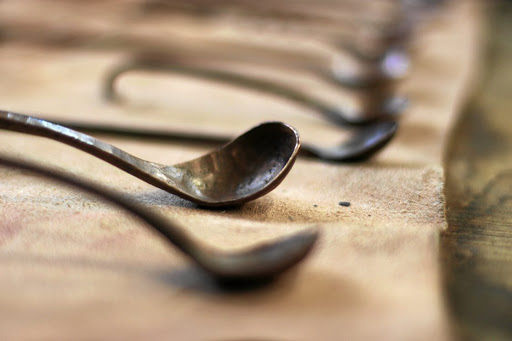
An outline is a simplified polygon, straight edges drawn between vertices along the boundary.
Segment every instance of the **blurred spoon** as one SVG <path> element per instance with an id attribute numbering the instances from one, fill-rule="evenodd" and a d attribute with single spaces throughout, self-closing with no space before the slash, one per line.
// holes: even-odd
<path id="1" fill-rule="evenodd" d="M 117 79 L 128 71 L 151 71 L 176 73 L 194 77 L 202 78 L 262 92 L 289 100 L 296 104 L 306 107 L 321 115 L 333 123 L 344 125 L 361 125 L 380 120 L 393 119 L 407 107 L 408 101 L 405 97 L 390 96 L 379 94 L 360 97 L 360 108 L 347 108 L 339 107 L 315 98 L 305 93 L 277 83 L 272 81 L 244 75 L 234 72 L 222 70 L 216 68 L 201 66 L 205 63 L 190 59 L 170 60 L 166 56 L 156 55 L 139 55 L 115 67 L 108 72 L 103 87 L 103 96 L 108 100 L 114 100 L 118 99 L 115 86 Z"/>
<path id="2" fill-rule="evenodd" d="M 143 4 L 146 9 L 155 8 L 154 14 L 159 16 L 168 9 L 180 14 L 180 18 L 186 18 L 186 25 L 213 32 L 231 32 L 225 36 L 229 40 L 233 38 L 233 27 L 236 28 L 235 40 L 243 44 L 251 42 L 261 45 L 261 35 L 265 36 L 264 45 L 275 46 L 277 41 L 282 46 L 293 46 L 306 41 L 318 43 L 346 57 L 351 56 L 351 64 L 356 63 L 357 67 L 347 68 L 342 76 L 332 75 L 341 85 L 353 87 L 371 87 L 381 82 L 403 78 L 408 71 L 409 59 L 403 43 L 408 35 L 405 27 L 400 3 L 396 1 L 392 3 L 372 2 L 362 5 L 356 2 L 352 4 L 340 3 L 323 3 L 319 2 L 299 4 L 295 2 L 276 3 L 228 1 L 217 2 L 205 1 L 163 1 L 147 1 Z M 390 68 L 390 64 L 396 64 L 396 52 L 399 48 L 401 61 L 400 67 Z M 239 52 L 244 55 L 245 47 L 240 47 Z M 331 62 L 325 61 L 323 66 L 328 66 Z"/>
<path id="3" fill-rule="evenodd" d="M 184 228 L 164 217 L 143 207 L 128 199 L 121 193 L 95 185 L 84 180 L 75 178 L 58 171 L 11 159 L 0 157 L 0 166 L 20 169 L 70 185 L 90 193 L 125 209 L 144 223 L 148 227 L 157 232 L 170 243 L 212 276 L 223 281 L 259 281 L 273 278 L 299 263 L 311 250 L 318 237 L 318 232 L 316 228 L 312 228 L 292 234 L 284 238 L 259 244 L 252 247 L 230 252 L 221 251 L 201 243 L 188 234 Z"/>

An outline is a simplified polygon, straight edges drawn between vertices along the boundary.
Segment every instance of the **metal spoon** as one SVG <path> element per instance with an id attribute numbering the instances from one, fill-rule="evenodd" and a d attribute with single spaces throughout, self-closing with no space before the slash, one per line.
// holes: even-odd
<path id="1" fill-rule="evenodd" d="M 343 65 L 333 65 L 333 72 L 330 76 L 342 85 L 352 87 L 373 87 L 383 82 L 403 78 L 409 69 L 409 58 L 403 45 L 403 41 L 407 35 L 402 24 L 402 17 L 395 18 L 400 12 L 398 3 L 394 4 L 395 9 L 390 18 L 384 18 L 381 11 L 375 12 L 373 16 L 367 17 L 367 8 L 374 4 L 369 4 L 358 9 L 352 8 L 346 13 L 340 10 L 340 4 L 326 3 L 303 4 L 296 8 L 297 3 L 276 4 L 275 2 L 268 4 L 243 2 L 217 3 L 213 4 L 207 1 L 165 2 L 159 4 L 176 10 L 187 18 L 187 25 L 206 26 L 211 29 L 212 25 L 222 31 L 222 27 L 236 27 L 242 42 L 249 40 L 245 36 L 258 38 L 264 33 L 267 40 L 281 41 L 285 47 L 294 41 L 300 42 L 305 40 L 314 41 L 344 55 L 349 54 L 360 67 L 358 71 L 352 68 L 344 70 Z M 243 54 L 246 48 L 242 47 L 237 51 Z M 326 61 L 323 65 L 327 67 L 332 62 Z M 158 15 L 163 11 L 159 7 Z M 225 57 L 230 58 L 233 52 Z M 182 43 L 183 48 L 188 43 Z M 315 14 L 314 10 L 321 10 Z"/>
<path id="2" fill-rule="evenodd" d="M 91 32 L 88 28 L 69 27 L 65 31 L 51 27 L 40 18 L 30 17 L 19 22 L 19 17 L 12 21 L 6 16 L 0 23 L 0 29 L 4 29 L 10 33 L 2 39 L 24 41 L 34 44 L 47 46 L 70 47 L 113 50 L 119 49 L 130 50 L 142 50 L 146 49 L 172 52 L 184 47 L 182 40 L 188 41 L 192 40 L 188 36 L 184 38 L 178 34 L 167 34 L 163 37 L 157 35 L 151 36 L 140 36 L 129 30 L 122 32 L 105 32 L 99 36 L 95 31 Z M 351 69 L 343 70 L 343 75 L 338 71 L 342 68 L 335 66 L 338 70 L 335 75 L 329 70 L 326 74 L 333 80 L 344 86 L 357 87 L 372 87 L 401 77 L 407 72 L 408 56 L 402 52 L 406 62 L 397 70 L 390 71 L 382 65 L 389 65 L 389 48 L 384 44 L 385 49 L 379 48 L 377 54 L 371 53 L 368 57 L 368 52 L 361 51 L 357 44 L 340 38 L 334 41 L 311 38 L 312 39 L 333 47 L 343 55 L 347 52 L 354 57 L 355 61 L 360 61 L 362 72 Z M 304 39 L 303 34 L 292 36 L 292 41 L 300 41 Z M 275 33 L 274 36 L 283 36 L 283 34 Z M 327 69 L 332 62 L 327 62 Z M 365 43 L 362 45 L 373 45 Z"/>
<path id="3" fill-rule="evenodd" d="M 248 26 L 258 32 L 267 34 L 272 33 L 284 36 L 292 37 L 298 34 L 303 38 L 311 39 L 329 44 L 334 44 L 362 59 L 368 61 L 374 57 L 377 51 L 383 51 L 382 47 L 394 41 L 401 36 L 396 29 L 401 24 L 396 20 L 400 10 L 399 2 L 387 4 L 388 10 L 383 12 L 382 4 L 370 3 L 362 5 L 358 3 L 324 3 L 316 1 L 312 3 L 283 2 L 278 4 L 274 2 L 247 2 L 233 1 L 229 2 L 193 1 L 147 1 L 142 4 L 143 13 L 148 14 L 153 7 L 155 14 L 160 15 L 168 9 L 180 14 L 188 19 L 187 24 L 196 23 L 211 26 L 215 24 L 221 27 L 228 25 L 242 30 L 246 35 Z M 371 30 L 371 40 L 367 38 Z M 368 55 L 370 59 L 364 59 Z"/>
<path id="4" fill-rule="evenodd" d="M 382 149 L 394 136 L 398 128 L 398 123 L 394 122 L 378 122 L 358 128 L 353 129 L 353 134 L 348 138 L 336 145 L 327 147 L 315 145 L 310 143 L 301 142 L 301 146 L 299 151 L 299 155 L 331 162 L 348 162 L 361 161 L 369 158 Z M 199 144 L 224 144 L 230 141 L 232 138 L 215 135 L 209 135 L 202 133 L 183 132 L 164 130 L 152 130 L 129 127 L 84 123 L 76 122 L 51 120 L 54 122 L 73 129 L 93 134 L 98 134 L 113 135 L 119 137 L 145 139 L 150 139 L 162 141 L 175 141 Z"/>
<path id="5" fill-rule="evenodd" d="M 50 138 L 82 150 L 107 162 L 159 188 L 203 206 L 222 206 L 237 205 L 257 198 L 273 190 L 289 172 L 296 158 L 300 145 L 298 132 L 288 125 L 278 122 L 264 123 L 250 130 L 224 146 L 210 153 L 191 161 L 169 166 L 143 160 L 125 152 L 114 146 L 68 128 L 37 118 L 0 110 L 0 128 Z"/>
<path id="6" fill-rule="evenodd" d="M 227 281 L 240 280 L 246 281 L 253 280 L 263 280 L 277 276 L 300 262 L 311 250 L 318 237 L 318 232 L 316 228 L 312 228 L 293 234 L 281 239 L 233 252 L 224 252 L 202 244 L 189 235 L 186 230 L 170 220 L 143 207 L 126 198 L 122 194 L 109 189 L 101 188 L 84 180 L 80 180 L 58 171 L 2 157 L 0 161 L 1 166 L 13 167 L 21 169 L 68 184 L 107 200 L 128 211 L 164 237 L 170 243 L 181 251 L 203 269 L 219 280 Z"/>
<path id="7" fill-rule="evenodd" d="M 350 110 L 346 108 L 340 108 L 324 102 L 298 90 L 270 81 L 219 69 L 201 66 L 193 60 L 174 62 L 160 56 L 142 55 L 119 65 L 108 72 L 103 89 L 103 95 L 108 100 L 114 100 L 118 98 L 115 88 L 116 80 L 124 73 L 135 70 L 168 72 L 182 74 L 189 76 L 197 77 L 238 86 L 266 93 L 284 98 L 297 104 L 311 109 L 332 122 L 343 125 L 362 125 L 374 121 L 394 118 L 405 109 L 408 104 L 408 99 L 401 97 L 392 97 L 377 95 L 362 101 L 360 110 Z"/>

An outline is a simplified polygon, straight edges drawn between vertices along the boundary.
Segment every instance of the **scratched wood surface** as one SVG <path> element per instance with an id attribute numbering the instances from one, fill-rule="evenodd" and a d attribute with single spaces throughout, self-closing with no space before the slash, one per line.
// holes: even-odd
<path id="1" fill-rule="evenodd" d="M 512 82 L 512 10 L 511 2 L 500 2 L 490 9 L 488 49 L 482 80 L 462 114 L 451 139 L 446 156 L 446 189 L 448 229 L 441 236 L 441 259 L 445 281 L 447 303 L 454 316 L 459 336 L 463 340 L 512 340 L 512 112 L 511 86 Z"/>
<path id="2" fill-rule="evenodd" d="M 241 207 L 229 210 L 204 210 L 174 196 L 159 191 L 102 162 L 70 148 L 48 140 L 0 131 L 0 153 L 40 162 L 124 192 L 132 199 L 177 221 L 198 238 L 222 249 L 233 249 L 314 225 L 320 226 L 323 235 L 314 253 L 295 271 L 266 287 L 253 290 L 232 292 L 223 290 L 125 212 L 77 191 L 10 169 L 0 169 L 0 339 L 47 340 L 298 340 L 450 340 L 451 332 L 444 306 L 438 258 L 438 235 L 446 226 L 444 211 L 442 153 L 451 127 L 466 96 L 478 58 L 480 12 L 474 1 L 451 1 L 438 19 L 421 29 L 414 41 L 412 74 L 396 87 L 411 97 L 412 104 L 400 121 L 400 131 L 389 147 L 369 162 L 354 164 L 328 164 L 315 160 L 299 159 L 285 181 L 271 194 Z M 51 117 L 114 123 L 120 122 L 147 127 L 190 129 L 236 134 L 263 120 L 281 119 L 297 127 L 305 141 L 334 142 L 347 133 L 319 119 L 306 110 L 263 96 L 178 77 L 139 73 L 122 80 L 119 87 L 126 101 L 120 104 L 105 103 L 98 94 L 104 73 L 124 57 L 125 51 L 101 48 L 103 29 L 145 37 L 175 28 L 165 17 L 149 20 L 105 10 L 105 2 L 56 1 L 0 1 L 0 23 L 5 41 L 0 47 L 0 101 L 5 109 Z M 209 148 L 100 137 L 145 159 L 163 163 L 181 162 L 206 152 Z M 66 26 L 94 33 L 95 40 L 85 46 L 48 46 L 34 38 L 47 27 L 66 33 Z M 296 76 L 296 85 L 320 93 L 324 87 L 317 80 Z M 29 32 L 10 30 L 20 22 L 34 28 Z M 337 204 L 341 201 L 351 201 L 349 208 Z"/>

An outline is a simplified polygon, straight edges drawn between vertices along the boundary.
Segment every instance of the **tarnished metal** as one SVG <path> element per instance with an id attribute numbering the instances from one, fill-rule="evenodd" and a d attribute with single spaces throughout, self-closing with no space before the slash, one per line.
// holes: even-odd
<path id="1" fill-rule="evenodd" d="M 143 207 L 128 199 L 120 193 L 90 183 L 85 180 L 75 178 L 58 171 L 11 159 L 0 157 L 0 165 L 6 167 L 13 167 L 38 174 L 73 186 L 102 198 L 128 211 L 158 233 L 187 256 L 199 266 L 216 278 L 222 280 L 261 280 L 275 277 L 297 264 L 310 252 L 318 237 L 318 232 L 316 228 L 311 228 L 274 241 L 263 243 L 253 247 L 233 252 L 224 252 L 204 245 L 187 233 L 185 229 L 168 219 L 148 209 Z"/>
<path id="2" fill-rule="evenodd" d="M 353 108 L 332 105 L 309 94 L 275 82 L 253 76 L 248 76 L 237 72 L 224 70 L 214 66 L 204 66 L 212 63 L 212 54 L 208 53 L 206 57 L 200 58 L 192 56 L 156 54 L 143 54 L 137 55 L 115 67 L 107 73 L 103 87 L 103 95 L 108 100 L 113 100 L 117 98 L 115 85 L 118 78 L 129 71 L 141 71 L 166 72 L 207 79 L 257 91 L 282 98 L 309 109 L 334 123 L 342 125 L 363 125 L 374 121 L 394 119 L 408 106 L 408 99 L 401 96 L 389 95 L 390 91 L 384 86 L 353 95 L 357 102 L 357 107 Z M 260 52 L 257 58 L 252 58 L 256 64 L 260 59 L 260 55 L 266 54 Z M 328 71 L 319 72 L 325 78 Z M 221 61 L 225 59 L 218 56 Z M 288 55 L 285 59 L 292 57 Z"/>
<path id="3" fill-rule="evenodd" d="M 199 158 L 186 162 L 169 166 L 143 160 L 116 147 L 74 130 L 37 118 L 0 110 L 0 128 L 49 138 L 80 149 L 105 161 L 159 188 L 203 206 L 224 206 L 237 205 L 258 198 L 274 189 L 288 173 L 296 158 L 300 144 L 298 132 L 290 126 L 279 122 L 270 122 L 264 123 L 248 131 L 222 147 Z"/>

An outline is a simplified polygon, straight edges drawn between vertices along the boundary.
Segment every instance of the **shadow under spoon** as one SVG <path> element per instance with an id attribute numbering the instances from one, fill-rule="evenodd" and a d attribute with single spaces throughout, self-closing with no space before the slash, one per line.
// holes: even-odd
<path id="1" fill-rule="evenodd" d="M 0 166 L 20 169 L 61 182 L 71 185 L 113 203 L 126 210 L 146 224 L 150 228 L 158 233 L 187 256 L 199 266 L 215 278 L 224 281 L 253 281 L 264 280 L 273 278 L 297 264 L 310 252 L 318 237 L 318 232 L 316 228 L 301 231 L 280 239 L 259 244 L 255 246 L 237 251 L 227 252 L 221 251 L 201 243 L 189 235 L 184 229 L 170 220 L 143 207 L 128 199 L 119 192 L 97 186 L 84 180 L 75 178 L 58 171 L 11 159 L 0 157 Z"/>
<path id="2" fill-rule="evenodd" d="M 289 172 L 296 158 L 300 144 L 299 136 L 296 130 L 290 126 L 279 122 L 267 122 L 253 128 L 222 147 L 214 151 L 193 160 L 174 165 L 163 165 L 138 158 L 114 146 L 63 126 L 37 118 L 6 111 L 0 111 L 0 129 L 15 131 L 49 138 L 74 147 L 99 158 L 154 186 L 203 206 L 225 206 L 238 205 L 262 196 L 275 188 Z"/>

